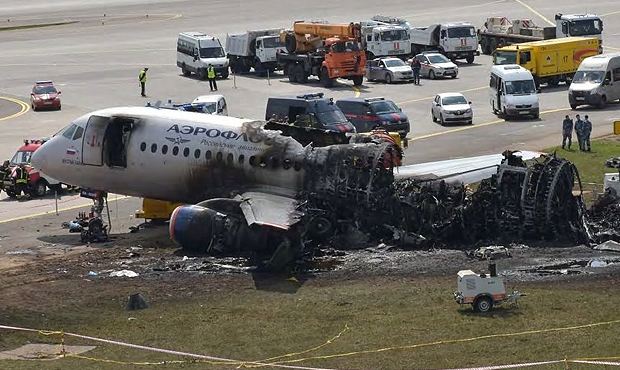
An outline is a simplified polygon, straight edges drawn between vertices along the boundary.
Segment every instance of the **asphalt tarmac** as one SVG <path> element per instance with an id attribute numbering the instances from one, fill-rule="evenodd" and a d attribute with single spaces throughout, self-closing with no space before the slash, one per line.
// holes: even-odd
<path id="1" fill-rule="evenodd" d="M 28 2 L 13 2 L 0 8 L 0 28 L 12 26 L 72 22 L 64 25 L 0 31 L 2 73 L 0 79 L 0 158 L 10 158 L 24 139 L 50 136 L 79 116 L 94 110 L 115 106 L 140 105 L 160 100 L 191 101 L 195 96 L 209 93 L 208 82 L 182 76 L 176 65 L 176 37 L 180 31 L 200 31 L 215 35 L 224 43 L 226 34 L 259 28 L 290 27 L 294 20 L 326 20 L 332 22 L 360 21 L 381 14 L 405 17 L 415 26 L 458 20 L 469 21 L 479 28 L 487 16 L 506 16 L 510 18 L 529 18 L 542 27 L 558 12 L 577 13 L 585 11 L 583 4 L 576 0 L 565 0 L 561 7 L 546 0 L 497 0 L 452 0 L 420 3 L 400 0 L 385 2 L 345 0 L 323 5 L 299 2 L 293 5 L 285 0 L 251 1 L 134 0 L 62 1 L 33 0 Z M 397 102 L 409 116 L 412 123 L 411 144 L 406 153 L 405 164 L 501 152 L 506 149 L 540 149 L 559 144 L 561 137 L 561 122 L 565 114 L 575 115 L 568 106 L 567 87 L 543 88 L 541 95 L 541 116 L 539 120 L 521 120 L 506 122 L 492 114 L 488 96 L 488 82 L 491 57 L 479 56 L 472 65 L 461 64 L 458 79 L 422 80 L 422 86 L 366 82 L 358 89 L 349 81 L 339 81 L 333 89 L 324 89 L 315 81 L 306 85 L 294 84 L 279 74 L 267 79 L 249 75 L 218 81 L 219 92 L 228 99 L 229 115 L 263 120 L 267 96 L 319 92 L 334 98 L 383 96 Z M 436 93 L 462 91 L 474 106 L 474 124 L 470 126 L 442 126 L 431 121 L 429 104 Z M 601 0 L 588 3 L 587 12 L 602 15 L 605 23 L 604 44 L 606 51 L 620 51 L 620 4 L 615 0 Z M 56 210 L 51 198 L 18 203 L 4 198 L 4 193 L 0 198 L 0 221 L 27 222 L 27 217 Z M 30 91 L 35 80 L 53 80 L 62 92 L 62 110 L 46 112 L 28 110 Z M 580 114 L 589 114 L 594 126 L 593 137 L 611 133 L 613 120 L 620 119 L 620 104 L 615 103 L 603 109 L 579 109 Z M 146 98 L 141 97 L 137 78 L 139 69 L 149 66 Z M 70 194 L 63 197 L 62 210 L 90 203 Z"/>

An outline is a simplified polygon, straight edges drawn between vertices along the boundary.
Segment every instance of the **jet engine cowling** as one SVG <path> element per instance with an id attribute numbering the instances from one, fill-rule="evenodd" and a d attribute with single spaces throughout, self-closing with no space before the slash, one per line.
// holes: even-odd
<path id="1" fill-rule="evenodd" d="M 230 219 L 228 215 L 221 213 L 210 208 L 204 207 L 197 205 L 185 205 L 178 207 L 174 210 L 170 219 L 169 228 L 170 238 L 186 250 L 196 252 L 210 252 L 221 251 L 225 246 L 226 236 L 236 233 L 237 223 Z"/>

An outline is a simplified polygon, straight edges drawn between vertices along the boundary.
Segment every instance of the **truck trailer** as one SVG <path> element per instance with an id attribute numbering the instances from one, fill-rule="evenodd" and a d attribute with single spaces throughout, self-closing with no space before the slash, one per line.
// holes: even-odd
<path id="1" fill-rule="evenodd" d="M 506 17 L 488 17 L 483 27 L 477 31 L 482 53 L 487 55 L 491 55 L 495 49 L 501 47 L 519 43 L 559 38 L 583 36 L 587 37 L 591 36 L 596 37 L 602 40 L 603 22 L 597 15 L 591 14 L 563 14 L 559 13 L 555 15 L 556 26 L 550 27 L 539 27 L 530 19 L 517 19 L 511 20 Z"/>
<path id="2" fill-rule="evenodd" d="M 522 43 L 498 48 L 493 54 L 493 61 L 495 65 L 518 64 L 531 72 L 537 87 L 541 84 L 546 84 L 550 86 L 556 86 L 561 82 L 571 81 L 582 60 L 588 57 L 600 54 L 600 39 L 593 37 L 569 37 L 567 38 L 554 39 Z"/>
<path id="3" fill-rule="evenodd" d="M 412 50 L 413 56 L 424 51 L 437 51 L 443 54 L 447 57 L 453 60 L 458 59 L 466 59 L 467 63 L 471 64 L 478 53 L 478 41 L 475 28 L 469 22 L 452 22 L 454 23 L 437 24 L 426 27 L 411 27 L 411 34 Z"/>
<path id="4" fill-rule="evenodd" d="M 276 54 L 285 50 L 284 45 L 280 40 L 280 33 L 283 29 L 267 29 L 261 30 L 247 31 L 243 33 L 226 35 L 226 47 L 230 68 L 233 73 L 247 73 L 253 68 L 257 74 L 264 75 L 268 72 L 272 73 L 279 67 L 276 58 Z"/>

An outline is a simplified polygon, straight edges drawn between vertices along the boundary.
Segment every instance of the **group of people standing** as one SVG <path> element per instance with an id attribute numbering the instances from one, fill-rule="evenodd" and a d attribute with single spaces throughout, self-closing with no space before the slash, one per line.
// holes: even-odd
<path id="1" fill-rule="evenodd" d="M 590 141 L 590 137 L 592 129 L 592 124 L 586 114 L 583 121 L 578 113 L 575 118 L 576 120 L 574 123 L 570 116 L 566 115 L 563 121 L 563 130 L 562 149 L 566 149 L 566 145 L 568 141 L 568 147 L 569 151 L 572 143 L 572 136 L 573 128 L 576 134 L 580 151 L 591 151 Z"/>
<path id="2" fill-rule="evenodd" d="M 210 91 L 217 91 L 216 73 L 215 69 L 212 64 L 209 64 L 206 73 L 207 78 L 209 82 L 210 87 Z M 146 92 L 145 92 L 147 77 L 147 73 L 149 69 L 148 67 L 144 67 L 139 73 L 138 80 L 139 78 L 139 83 L 141 90 L 141 96 L 146 98 Z"/>

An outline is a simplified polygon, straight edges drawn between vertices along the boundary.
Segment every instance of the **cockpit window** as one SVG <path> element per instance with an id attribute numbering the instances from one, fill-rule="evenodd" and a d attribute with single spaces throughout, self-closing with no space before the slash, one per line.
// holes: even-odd
<path id="1" fill-rule="evenodd" d="M 74 132 L 78 126 L 74 124 L 73 124 L 63 131 L 62 135 L 66 138 L 72 140 Z"/>
<path id="2" fill-rule="evenodd" d="M 77 127 L 73 136 L 73 139 L 71 140 L 76 140 L 82 138 L 84 130 L 81 126 L 77 126 Z"/>

